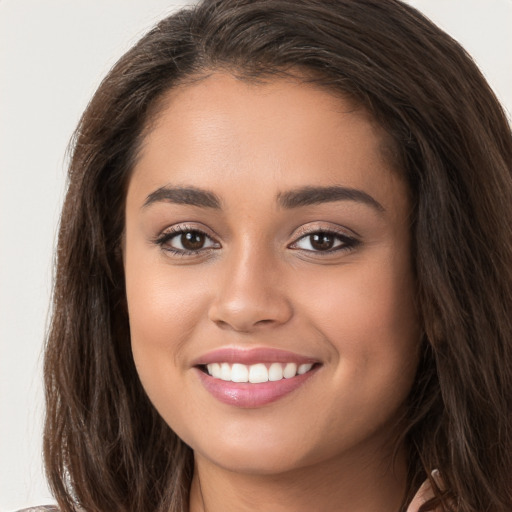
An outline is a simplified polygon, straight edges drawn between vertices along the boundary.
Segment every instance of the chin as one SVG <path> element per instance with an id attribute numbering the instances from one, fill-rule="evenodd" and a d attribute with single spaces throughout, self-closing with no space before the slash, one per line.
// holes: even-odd
<path id="1" fill-rule="evenodd" d="M 213 453 L 203 453 L 198 451 L 194 451 L 194 456 L 196 460 L 201 459 L 207 459 L 210 463 L 236 474 L 257 475 L 265 476 L 282 474 L 299 469 L 308 465 L 308 461 L 303 457 L 296 453 L 292 453 L 291 450 L 277 450 L 272 447 L 258 446 L 255 445 L 251 447 L 218 449 Z"/>

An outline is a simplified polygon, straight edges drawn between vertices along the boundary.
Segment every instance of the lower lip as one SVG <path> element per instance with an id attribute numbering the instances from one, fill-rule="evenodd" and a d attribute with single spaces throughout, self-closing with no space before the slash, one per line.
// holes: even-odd
<path id="1" fill-rule="evenodd" d="M 250 383 L 236 383 L 215 378 L 207 374 L 198 368 L 196 370 L 203 385 L 216 399 L 223 403 L 242 408 L 255 408 L 263 406 L 276 401 L 282 398 L 296 390 L 300 387 L 315 374 L 319 367 L 314 367 L 313 369 L 304 374 L 295 376 L 293 378 L 254 384 Z"/>

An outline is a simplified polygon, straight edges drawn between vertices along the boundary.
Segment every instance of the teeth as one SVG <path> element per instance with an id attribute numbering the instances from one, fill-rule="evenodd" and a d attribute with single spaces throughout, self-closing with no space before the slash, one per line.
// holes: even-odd
<path id="1" fill-rule="evenodd" d="M 297 373 L 300 375 L 307 373 L 312 367 L 314 365 L 307 363 L 309 364 L 303 364 L 298 367 Z"/>
<path id="2" fill-rule="evenodd" d="M 263 383 L 269 381 L 278 381 L 284 378 L 289 379 L 299 375 L 303 375 L 312 369 L 313 363 L 302 364 L 298 366 L 294 363 L 288 363 L 284 364 L 278 363 L 273 363 L 268 366 L 262 363 L 255 364 L 250 366 L 238 363 L 231 365 L 225 362 L 223 363 L 211 363 L 206 366 L 209 375 L 222 380 L 240 383 Z"/>
<path id="3" fill-rule="evenodd" d="M 249 373 L 249 382 L 254 383 L 258 383 L 267 382 L 269 379 L 268 370 L 264 364 L 256 364 L 250 366 Z"/>
<path id="4" fill-rule="evenodd" d="M 220 377 L 222 380 L 229 381 L 231 380 L 231 369 L 229 364 L 227 363 L 222 363 L 221 368 Z"/>
<path id="5" fill-rule="evenodd" d="M 242 364 L 235 363 L 232 367 L 231 372 L 231 381 L 235 382 L 242 383 L 248 382 L 249 378 L 249 370 L 247 366 Z"/>
<path id="6" fill-rule="evenodd" d="M 272 363 L 269 368 L 269 372 L 268 370 L 269 375 L 268 380 L 271 381 L 277 381 L 282 379 L 283 377 L 283 369 L 281 364 L 277 363 Z"/>
<path id="7" fill-rule="evenodd" d="M 220 364 L 216 363 L 211 364 L 213 365 L 208 365 L 210 366 L 209 371 L 211 374 L 213 376 L 217 378 L 221 378 L 221 368 Z"/>
<path id="8" fill-rule="evenodd" d="M 287 363 L 283 371 L 283 374 L 284 378 L 291 378 L 295 376 L 297 372 L 297 365 L 294 363 Z"/>

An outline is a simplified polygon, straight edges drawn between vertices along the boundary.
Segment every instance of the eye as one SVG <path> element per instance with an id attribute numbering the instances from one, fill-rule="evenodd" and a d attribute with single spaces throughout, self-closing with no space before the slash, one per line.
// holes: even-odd
<path id="1" fill-rule="evenodd" d="M 155 242 L 165 250 L 176 254 L 185 255 L 195 254 L 213 248 L 219 248 L 220 244 L 214 240 L 203 231 L 196 229 L 191 229 L 183 227 L 177 227 L 165 232 Z"/>
<path id="2" fill-rule="evenodd" d="M 348 250 L 355 247 L 359 242 L 359 241 L 344 234 L 338 233 L 331 231 L 314 231 L 316 232 L 311 232 L 301 237 L 289 247 L 293 249 L 298 249 L 311 252 L 319 252 L 330 253 L 342 250 Z"/>

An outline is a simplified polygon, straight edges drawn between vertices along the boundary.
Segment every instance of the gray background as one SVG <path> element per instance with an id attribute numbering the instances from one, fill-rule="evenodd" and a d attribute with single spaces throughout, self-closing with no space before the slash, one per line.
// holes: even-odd
<path id="1" fill-rule="evenodd" d="M 118 58 L 155 22 L 178 6 L 189 2 L 158 0 L 0 0 L 0 512 L 53 501 L 47 489 L 42 472 L 40 436 L 43 411 L 43 396 L 41 382 L 41 350 L 47 319 L 52 277 L 52 256 L 65 176 L 67 144 L 80 115 L 101 79 Z M 462 43 L 474 57 L 508 111 L 512 112 L 512 0 L 409 0 Z"/>

